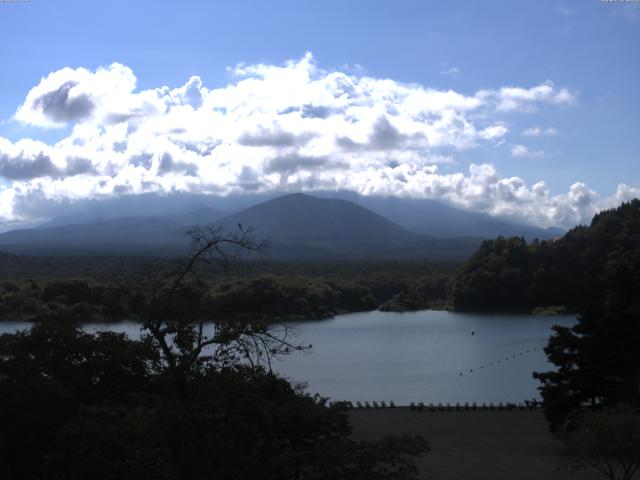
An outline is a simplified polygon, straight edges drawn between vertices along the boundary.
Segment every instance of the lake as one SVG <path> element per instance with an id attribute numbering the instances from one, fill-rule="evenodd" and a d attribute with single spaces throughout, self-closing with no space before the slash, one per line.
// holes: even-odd
<path id="1" fill-rule="evenodd" d="M 274 364 L 274 369 L 292 380 L 308 382 L 308 391 L 339 400 L 364 401 L 393 401 L 398 405 L 412 402 L 438 403 L 473 402 L 520 402 L 539 397 L 537 390 L 538 383 L 531 376 L 532 371 L 546 371 L 552 368 L 542 350 L 555 324 L 570 326 L 576 322 L 573 316 L 548 317 L 527 315 L 459 313 L 427 310 L 401 313 L 376 311 L 341 315 L 325 320 L 292 323 L 297 343 L 314 345 L 310 352 L 292 354 Z M 125 332 L 135 338 L 139 333 L 139 325 L 130 322 L 109 325 L 91 324 L 85 328 L 92 331 L 105 328 Z M 0 333 L 28 327 L 24 322 L 0 322 Z"/>

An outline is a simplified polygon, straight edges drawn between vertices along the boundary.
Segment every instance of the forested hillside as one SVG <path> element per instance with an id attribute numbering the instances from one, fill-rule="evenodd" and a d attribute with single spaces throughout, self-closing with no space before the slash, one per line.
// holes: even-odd
<path id="1" fill-rule="evenodd" d="M 615 209 L 601 212 L 595 216 L 589 226 L 579 226 L 568 232 L 565 236 L 554 241 L 535 241 L 528 243 L 522 238 L 499 238 L 483 242 L 479 250 L 460 267 L 454 276 L 450 290 L 450 299 L 456 310 L 529 310 L 537 307 L 564 306 L 570 310 L 577 310 L 590 304 L 600 303 L 604 300 L 608 276 L 621 265 L 632 264 L 632 259 L 640 256 L 640 200 L 636 199 Z"/>

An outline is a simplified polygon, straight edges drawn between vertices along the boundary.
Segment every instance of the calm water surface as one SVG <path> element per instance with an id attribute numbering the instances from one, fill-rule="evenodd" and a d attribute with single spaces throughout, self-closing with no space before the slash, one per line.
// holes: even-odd
<path id="1" fill-rule="evenodd" d="M 524 315 L 466 314 L 441 311 L 426 311 L 399 313 L 375 311 L 342 315 L 327 320 L 293 323 L 296 342 L 314 345 L 309 353 L 294 353 L 275 364 L 275 369 L 292 380 L 308 382 L 308 391 L 335 399 L 355 401 L 392 400 L 398 404 L 413 402 L 516 402 L 538 398 L 537 383 L 531 376 L 532 371 L 545 371 L 551 369 L 542 350 L 555 324 L 569 326 L 575 323 L 575 317 L 544 317 Z M 139 324 L 123 322 L 109 325 L 91 324 L 85 328 L 91 331 L 107 328 L 127 333 L 132 337 L 139 336 Z M 0 333 L 28 327 L 24 322 L 0 322 Z"/>

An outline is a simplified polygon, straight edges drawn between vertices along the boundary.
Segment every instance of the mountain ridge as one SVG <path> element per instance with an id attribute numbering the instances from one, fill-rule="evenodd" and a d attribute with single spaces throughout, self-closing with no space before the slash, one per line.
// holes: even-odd
<path id="1" fill-rule="evenodd" d="M 37 228 L 14 230 L 0 234 L 0 249 L 15 253 L 66 254 L 125 254 L 173 255 L 187 252 L 189 241 L 185 233 L 192 225 L 212 223 L 233 230 L 240 224 L 253 228 L 257 236 L 270 238 L 272 242 L 271 258 L 294 259 L 350 258 L 364 259 L 377 258 L 440 258 L 460 260 L 471 254 L 483 238 L 472 235 L 469 230 L 459 229 L 459 235 L 444 238 L 424 233 L 429 231 L 429 212 L 408 214 L 415 222 L 422 218 L 425 225 L 420 234 L 366 206 L 343 198 L 317 197 L 302 193 L 293 193 L 266 200 L 225 216 L 219 209 L 203 206 L 185 213 L 165 215 L 108 217 L 92 221 L 82 222 L 83 216 L 69 217 L 67 221 L 76 219 L 77 223 L 63 224 L 64 220 L 53 221 Z M 367 199 L 368 203 L 382 211 L 383 200 Z M 394 207 L 387 210 L 399 210 L 409 204 L 398 198 Z M 446 223 L 445 215 L 432 219 L 431 225 Z M 450 207 L 443 206 L 440 211 L 446 213 Z"/>

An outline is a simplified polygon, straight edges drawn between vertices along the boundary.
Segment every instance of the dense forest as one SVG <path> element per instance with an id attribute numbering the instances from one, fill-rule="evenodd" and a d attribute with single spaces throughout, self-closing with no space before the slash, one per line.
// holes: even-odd
<path id="1" fill-rule="evenodd" d="M 593 262 L 593 267 L 584 274 L 586 281 L 577 283 L 589 291 L 592 297 L 581 300 L 585 306 L 580 311 L 577 324 L 570 328 L 557 326 L 545 350 L 550 361 L 557 366 L 557 370 L 533 375 L 542 382 L 541 392 L 547 417 L 553 429 L 571 426 L 576 414 L 584 407 L 597 408 L 622 404 L 640 407 L 640 201 L 635 200 L 614 210 L 601 213 L 594 218 L 591 228 L 572 232 L 573 243 L 582 246 L 584 254 L 577 250 L 574 258 Z M 593 290 L 598 285 L 602 290 Z"/>
<path id="2" fill-rule="evenodd" d="M 633 252 L 608 265 L 606 278 L 605 299 L 601 302 L 595 302 L 581 311 L 575 326 L 571 327 L 556 326 L 545 351 L 549 359 L 556 367 L 555 371 L 533 374 L 541 383 L 541 392 L 546 416 L 553 430 L 570 427 L 572 422 L 583 407 L 596 408 L 621 404 L 640 406 L 640 247 Z"/>
<path id="3" fill-rule="evenodd" d="M 640 468 L 640 347 L 640 242 L 638 236 L 638 205 L 637 200 L 614 211 L 606 212 L 596 217 L 590 230 L 579 237 L 590 248 L 591 256 L 577 254 L 578 258 L 595 260 L 592 252 L 599 250 L 603 255 L 598 266 L 602 271 L 594 269 L 595 279 L 583 283 L 587 289 L 599 283 L 603 290 L 595 292 L 588 306 L 581 309 L 575 325 L 571 327 L 556 326 L 545 350 L 546 355 L 555 368 L 546 372 L 534 372 L 534 378 L 540 381 L 543 410 L 552 431 L 563 443 L 567 466 L 573 470 L 592 468 L 611 480 L 631 480 Z"/>
<path id="4" fill-rule="evenodd" d="M 640 246 L 640 200 L 636 199 L 615 209 L 604 211 L 595 215 L 590 225 L 576 227 L 559 239 L 551 241 L 534 241 L 528 244 L 523 238 L 499 238 L 483 242 L 479 250 L 458 269 L 452 280 L 449 294 L 451 303 L 456 310 L 531 310 L 537 307 L 562 306 L 571 311 L 577 311 L 591 304 L 604 302 L 606 296 L 608 277 L 619 265 L 627 262 L 636 255 Z"/>
<path id="5" fill-rule="evenodd" d="M 449 277 L 454 268 L 453 264 L 388 262 L 376 263 L 328 263 L 312 262 L 300 263 L 247 261 L 232 263 L 223 270 L 210 265 L 200 266 L 197 272 L 183 287 L 183 297 L 197 313 L 210 319 L 237 317 L 244 318 L 250 317 L 271 321 L 326 318 L 341 313 L 376 309 L 393 310 L 415 310 L 441 305 L 446 302 Z M 0 259 L 3 276 L 0 280 L 0 320 L 19 320 L 38 321 L 62 315 L 86 321 L 113 321 L 136 318 L 131 298 L 127 293 L 129 286 L 149 277 L 166 278 L 180 263 L 180 259 L 131 258 L 126 261 L 118 257 L 30 257 L 4 254 Z"/>

